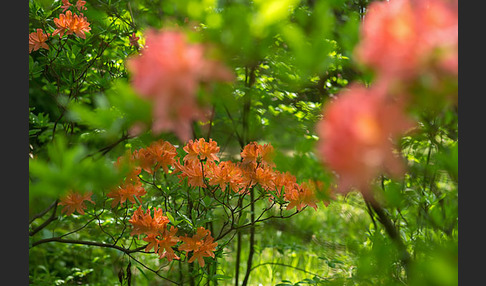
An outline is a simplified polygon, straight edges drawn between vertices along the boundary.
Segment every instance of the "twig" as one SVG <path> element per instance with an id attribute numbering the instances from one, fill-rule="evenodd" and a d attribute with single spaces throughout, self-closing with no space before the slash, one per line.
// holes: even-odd
<path id="1" fill-rule="evenodd" d="M 290 265 L 285 264 L 276 262 L 266 262 L 257 265 L 251 268 L 250 271 L 253 271 L 255 268 L 266 265 L 275 265 L 287 267 L 293 268 L 293 269 L 301 271 L 315 276 L 321 279 L 325 279 L 325 278 L 317 274 L 306 270 L 301 268 Z"/>
<path id="2" fill-rule="evenodd" d="M 53 221 L 57 219 L 56 214 L 56 213 L 58 202 L 60 200 L 56 200 L 53 207 L 54 209 L 50 217 L 42 224 L 30 232 L 29 231 L 29 236 L 33 236 L 34 235 L 41 230 L 51 223 Z"/>
<path id="3" fill-rule="evenodd" d="M 89 245 L 94 246 L 116 249 L 123 252 L 127 254 L 138 252 L 143 249 L 146 248 L 146 245 L 137 248 L 132 250 L 121 247 L 117 245 L 112 244 L 100 243 L 101 242 L 88 241 L 69 239 L 63 239 L 60 237 L 54 237 L 50 238 L 44 239 L 34 242 L 32 245 L 33 248 L 38 245 L 51 242 L 55 242 L 73 244 Z"/>
<path id="4" fill-rule="evenodd" d="M 50 210 L 57 205 L 58 201 L 57 200 L 55 201 L 47 208 L 43 211 L 38 214 L 34 215 L 32 219 L 29 222 L 29 224 L 32 224 L 32 222 L 39 218 L 40 218 L 46 214 Z"/>
<path id="5" fill-rule="evenodd" d="M 401 261 L 403 265 L 405 270 L 406 276 L 408 276 L 408 272 L 411 259 L 411 257 L 402 239 L 395 226 L 391 220 L 387 215 L 382 207 L 378 202 L 371 198 L 365 198 L 365 201 L 368 201 L 369 204 L 378 217 L 378 221 L 383 225 L 386 231 L 389 236 L 396 244 L 401 252 Z"/>

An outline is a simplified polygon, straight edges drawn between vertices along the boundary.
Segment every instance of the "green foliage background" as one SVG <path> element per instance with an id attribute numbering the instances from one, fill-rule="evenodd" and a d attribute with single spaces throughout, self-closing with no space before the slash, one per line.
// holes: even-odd
<path id="1" fill-rule="evenodd" d="M 106 201 L 106 191 L 125 175 L 113 168 L 113 162 L 127 150 L 142 148 L 159 139 L 183 146 L 173 134 L 166 133 L 156 136 L 148 132 L 134 138 L 126 132 L 134 122 L 151 123 L 151 104 L 139 98 L 130 86 L 125 61 L 138 51 L 128 43 L 133 32 L 142 37 L 147 28 L 184 27 L 193 42 L 211 42 L 216 48 L 214 56 L 233 68 L 238 78 L 233 85 L 221 84 L 212 86 L 211 92 L 201 90 L 199 96 L 215 107 L 210 133 L 197 122 L 194 127 L 196 138 L 210 136 L 221 148 L 221 159 L 236 159 L 242 147 L 251 141 L 270 142 L 275 148 L 277 170 L 291 172 L 301 181 L 313 178 L 331 184 L 332 174 L 323 167 L 314 150 L 317 139 L 314 128 L 326 103 L 353 81 L 369 82 L 373 75 L 360 70 L 353 61 L 352 51 L 359 39 L 359 24 L 369 0 L 298 1 L 192 0 L 168 1 L 137 0 L 127 1 L 93 0 L 87 1 L 85 14 L 92 28 L 85 40 L 75 36 L 49 38 L 49 50 L 41 49 L 29 54 L 29 214 L 30 220 L 29 279 L 33 285 L 131 285 L 164 285 L 168 283 L 141 265 L 160 270 L 159 274 L 172 280 L 191 272 L 185 266 L 168 264 L 151 254 L 137 253 L 136 260 L 115 249 L 76 244 L 48 243 L 33 246 L 36 241 L 57 237 L 110 243 L 110 239 L 86 216 L 56 214 L 54 220 L 46 227 L 41 227 L 51 213 L 36 217 L 69 189 L 93 190 L 96 206 L 88 205 L 88 214 L 96 213 Z M 412 259 L 407 282 L 399 251 L 359 194 L 338 197 L 327 206 L 320 204 L 318 210 L 308 209 L 290 219 L 266 221 L 256 226 L 255 251 L 248 285 L 457 285 L 458 272 L 457 247 L 458 236 L 457 201 L 458 162 L 457 111 L 453 106 L 429 113 L 417 112 L 420 128 L 415 134 L 402 138 L 401 148 L 410 169 L 401 182 L 382 177 L 381 191 L 386 202 L 385 211 L 396 227 Z M 38 28 L 50 33 L 56 28 L 52 20 L 61 12 L 61 1 L 29 0 L 29 33 Z M 237 239 L 229 242 L 219 255 L 212 277 L 207 272 L 201 281 L 234 286 Z M 124 208 L 103 212 L 97 223 L 112 231 L 126 226 Z M 240 283 L 246 271 L 249 233 L 242 230 Z"/>

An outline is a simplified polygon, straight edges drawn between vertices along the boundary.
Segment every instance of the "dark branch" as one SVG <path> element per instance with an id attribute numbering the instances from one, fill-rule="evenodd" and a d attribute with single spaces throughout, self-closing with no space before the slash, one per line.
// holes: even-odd
<path id="1" fill-rule="evenodd" d="M 54 205 L 53 207 L 54 209 L 51 215 L 46 221 L 36 228 L 29 232 L 29 236 L 33 236 L 34 235 L 41 230 L 51 223 L 53 221 L 57 219 L 56 214 L 57 207 L 58 203 L 59 200 L 57 200 L 52 204 Z M 51 208 L 50 206 L 49 209 Z"/>
<path id="2" fill-rule="evenodd" d="M 40 240 L 33 243 L 31 247 L 34 247 L 38 245 L 51 242 L 55 242 L 73 244 L 89 245 L 94 246 L 116 249 L 123 252 L 127 254 L 138 252 L 139 252 L 144 249 L 147 245 L 143 246 L 133 249 L 127 249 L 117 245 L 112 244 L 100 243 L 101 242 L 88 241 L 69 239 L 63 239 L 59 237 L 52 237 L 54 238 L 49 238 Z"/>

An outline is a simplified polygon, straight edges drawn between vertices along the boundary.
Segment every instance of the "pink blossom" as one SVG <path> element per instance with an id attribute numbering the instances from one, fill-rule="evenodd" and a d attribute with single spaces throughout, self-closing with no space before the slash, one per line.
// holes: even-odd
<path id="1" fill-rule="evenodd" d="M 374 2 L 369 5 L 362 27 L 361 33 L 362 39 L 354 51 L 359 62 L 374 69 L 381 78 L 395 78 L 408 79 L 418 75 L 438 68 L 457 75 L 458 18 L 457 7 L 457 1 L 433 0 L 391 0 L 393 1 Z"/>
<path id="2" fill-rule="evenodd" d="M 379 87 L 370 89 L 354 84 L 326 107 L 323 112 L 324 119 L 317 126 L 317 132 L 320 138 L 318 142 L 318 151 L 325 164 L 331 169 L 336 172 L 339 178 L 338 187 L 339 192 L 346 193 L 355 187 L 365 195 L 369 195 L 371 181 L 383 172 L 399 177 L 404 171 L 403 161 L 393 152 L 394 144 L 392 140 L 401 135 L 413 126 L 412 122 L 405 116 L 402 105 L 393 101 L 388 97 L 384 96 L 384 90 Z"/>
<path id="3" fill-rule="evenodd" d="M 421 43 L 425 46 L 424 50 L 430 51 L 430 55 L 429 59 L 436 62 L 437 67 L 442 71 L 454 75 L 458 75 L 458 5 L 457 0 L 452 1 L 440 0 L 424 0 L 422 1 L 417 1 L 416 5 L 418 26 L 422 27 L 421 34 Z"/>
<path id="4" fill-rule="evenodd" d="M 158 32 L 150 29 L 146 34 L 146 44 L 140 55 L 130 59 L 127 64 L 133 76 L 132 81 L 133 87 L 142 97 L 152 100 L 154 105 L 152 131 L 156 134 L 166 131 L 173 131 L 183 142 L 191 138 L 191 125 L 194 120 L 205 120 L 207 110 L 199 105 L 197 100 L 196 95 L 201 82 L 222 81 L 231 81 L 234 77 L 231 71 L 218 62 L 209 60 L 204 57 L 204 49 L 202 45 L 189 43 L 183 33 L 176 31 L 169 30 Z"/>

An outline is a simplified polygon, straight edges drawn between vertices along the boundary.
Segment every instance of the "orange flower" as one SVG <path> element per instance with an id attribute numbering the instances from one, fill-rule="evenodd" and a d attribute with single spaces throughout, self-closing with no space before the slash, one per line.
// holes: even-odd
<path id="1" fill-rule="evenodd" d="M 144 238 L 142 239 L 147 242 L 149 243 L 145 249 L 145 252 L 149 252 L 153 247 L 155 253 L 157 253 L 159 249 L 159 239 L 156 237 L 159 235 L 151 233 Z"/>
<path id="2" fill-rule="evenodd" d="M 163 168 L 164 172 L 168 174 L 168 166 L 172 166 L 175 161 L 175 157 L 177 154 L 176 148 L 171 144 L 163 140 L 156 141 L 146 148 L 139 149 L 139 150 L 134 152 L 134 158 L 139 164 L 142 169 L 151 174 L 159 168 Z"/>
<path id="3" fill-rule="evenodd" d="M 79 11 L 86 10 L 88 9 L 84 6 L 86 3 L 86 1 L 80 0 L 78 0 L 76 3 L 76 7 Z"/>
<path id="4" fill-rule="evenodd" d="M 219 185 L 222 191 L 225 191 L 227 186 L 236 193 L 239 193 L 241 188 L 243 187 L 242 182 L 243 181 L 242 172 L 238 165 L 230 161 L 225 161 L 218 164 L 210 164 L 211 168 L 208 169 L 207 176 L 209 179 L 209 184 L 214 186 Z"/>
<path id="5" fill-rule="evenodd" d="M 165 173 L 168 173 L 168 166 L 172 166 L 174 164 L 175 160 L 176 159 L 174 159 L 177 154 L 176 148 L 171 144 L 168 142 L 161 140 L 160 140 L 150 145 L 150 150 L 154 155 L 156 159 L 158 167 L 162 167 Z"/>
<path id="6" fill-rule="evenodd" d="M 176 236 L 178 229 L 172 226 L 171 227 L 169 231 L 165 231 L 160 240 L 158 241 L 159 249 L 158 253 L 160 258 L 164 258 L 165 256 L 169 262 L 173 260 L 174 259 L 178 260 L 181 258 L 177 256 L 172 248 L 174 246 L 180 241 L 180 238 Z"/>
<path id="7" fill-rule="evenodd" d="M 268 166 L 273 167 L 276 165 L 273 163 L 274 149 L 271 144 L 267 144 L 261 145 L 256 142 L 251 142 L 245 146 L 241 154 L 242 159 L 242 163 L 246 165 L 252 165 L 259 164 L 263 166 Z"/>
<path id="8" fill-rule="evenodd" d="M 181 183 L 184 178 L 188 178 L 188 184 L 193 187 L 197 187 L 197 186 L 205 188 L 206 186 L 203 179 L 203 173 L 202 166 L 201 162 L 197 161 L 195 162 L 191 161 L 187 161 L 184 165 L 182 165 L 177 161 L 175 161 L 174 165 L 175 169 L 174 171 L 175 173 L 180 172 L 182 173 L 177 176 L 181 179 Z"/>
<path id="9" fill-rule="evenodd" d="M 235 77 L 228 69 L 219 63 L 205 59 L 203 46 L 199 44 L 190 44 L 183 33 L 176 31 L 166 31 L 158 32 L 154 30 L 149 30 L 146 35 L 146 45 L 141 54 L 129 59 L 127 63 L 128 68 L 132 74 L 132 83 L 136 91 L 143 97 L 152 100 L 154 104 L 153 111 L 154 120 L 152 126 L 152 131 L 156 134 L 166 131 L 174 131 L 181 141 L 188 141 L 191 135 L 191 125 L 193 120 L 203 120 L 207 117 L 205 109 L 198 103 L 196 96 L 200 82 L 221 81 L 231 81 Z"/>
<path id="10" fill-rule="evenodd" d="M 273 146 L 269 143 L 270 144 L 265 144 L 261 146 L 260 151 L 261 158 L 262 164 L 270 167 L 274 167 L 275 165 L 274 161 L 273 163 L 274 154 L 274 150 Z"/>
<path id="11" fill-rule="evenodd" d="M 358 85 L 353 85 L 325 108 L 323 112 L 323 120 L 317 124 L 317 132 L 320 138 L 318 142 L 318 150 L 325 164 L 337 173 L 339 180 L 339 191 L 346 193 L 353 187 L 358 188 L 364 195 L 368 194 L 370 182 L 383 171 L 395 176 L 400 176 L 404 170 L 403 163 L 398 156 L 394 154 L 393 149 L 394 145 L 392 140 L 409 130 L 413 125 L 410 119 L 406 117 L 402 106 L 386 97 L 381 91 L 374 88 L 369 89 Z"/>
<path id="12" fill-rule="evenodd" d="M 299 186 L 296 182 L 296 177 L 288 172 L 282 173 L 275 171 L 274 181 L 275 189 L 278 197 L 282 196 L 282 188 L 284 191 L 284 193 L 291 192 L 291 190 L 295 189 Z"/>
<path id="13" fill-rule="evenodd" d="M 141 149 L 134 151 L 133 154 L 134 157 L 141 169 L 149 173 L 149 174 L 153 174 L 154 170 L 155 169 L 153 169 L 156 163 L 156 160 L 152 153 L 148 148 L 141 148 Z"/>
<path id="14" fill-rule="evenodd" d="M 153 248 L 156 253 L 158 253 L 160 258 L 166 257 L 169 262 L 175 259 L 180 259 L 175 253 L 172 247 L 178 243 L 180 239 L 176 235 L 178 229 L 172 226 L 171 226 L 170 230 L 165 230 L 161 235 L 151 234 L 142 240 L 149 242 L 145 250 L 147 252 Z"/>
<path id="15" fill-rule="evenodd" d="M 256 142 L 251 142 L 243 148 L 241 153 L 242 163 L 241 161 L 242 178 L 242 185 L 246 186 L 245 191 L 249 187 L 259 183 L 265 190 L 273 190 L 275 186 L 273 181 L 275 176 L 272 169 L 276 165 L 273 163 L 274 147 L 270 144 L 261 145 Z"/>
<path id="16" fill-rule="evenodd" d="M 36 51 L 40 48 L 49 49 L 49 46 L 45 43 L 48 38 L 49 34 L 44 34 L 42 30 L 43 29 L 37 29 L 37 31 L 29 34 L 29 53 L 33 52 L 31 51 Z"/>
<path id="17" fill-rule="evenodd" d="M 142 182 L 139 182 L 135 184 L 129 183 L 124 184 L 116 189 L 107 194 L 108 197 L 114 199 L 111 206 L 113 207 L 117 205 L 118 203 L 123 204 L 127 199 L 134 204 L 136 203 L 134 196 L 139 197 L 137 198 L 141 199 L 141 196 L 145 195 L 146 191 L 143 187 L 141 183 Z"/>
<path id="18" fill-rule="evenodd" d="M 196 234 L 192 237 L 183 237 L 179 238 L 184 242 L 177 248 L 181 251 L 185 251 L 188 252 L 193 251 L 191 258 L 187 261 L 190 263 L 194 262 L 197 258 L 200 267 L 204 267 L 205 263 L 204 261 L 204 257 L 215 257 L 213 252 L 218 244 L 217 242 L 212 243 L 214 239 L 211 235 L 210 231 L 203 228 L 204 227 L 198 227 Z"/>
<path id="19" fill-rule="evenodd" d="M 275 180 L 275 175 L 273 171 L 270 167 L 266 166 L 267 167 L 260 167 L 256 168 L 254 178 L 253 177 L 254 182 L 260 185 L 263 189 L 267 190 L 271 190 L 275 189 L 274 178 Z"/>
<path id="20" fill-rule="evenodd" d="M 79 214 L 83 215 L 85 214 L 84 209 L 86 209 L 86 207 L 84 203 L 84 201 L 88 201 L 94 204 L 95 204 L 91 199 L 92 192 L 88 192 L 83 195 L 76 192 L 69 191 L 67 194 L 60 199 L 59 205 L 63 205 L 64 207 L 62 210 L 63 213 L 66 213 L 66 215 L 71 215 L 76 210 Z"/>
<path id="21" fill-rule="evenodd" d="M 140 205 L 139 207 L 134 213 L 132 217 L 129 221 L 132 224 L 133 228 L 131 235 L 139 235 L 144 234 L 148 235 L 153 234 L 157 235 L 164 232 L 169 221 L 167 217 L 163 215 L 162 209 L 154 208 L 154 214 L 152 218 L 151 214 L 149 209 L 144 213 Z"/>
<path id="22" fill-rule="evenodd" d="M 199 139 L 194 141 L 191 139 L 183 149 L 188 154 L 183 158 L 184 162 L 189 161 L 197 161 L 202 160 L 215 161 L 219 161 L 219 159 L 216 155 L 220 149 L 216 144 L 218 143 L 209 138 L 209 142 L 206 142 L 204 138 Z"/>
<path id="23" fill-rule="evenodd" d="M 245 164 L 254 163 L 256 163 L 259 155 L 259 147 L 258 149 L 259 144 L 256 142 L 251 142 L 244 147 L 241 153 L 242 162 Z"/>
<path id="24" fill-rule="evenodd" d="M 54 19 L 54 22 L 57 28 L 52 34 L 53 35 L 59 34 L 61 38 L 64 34 L 69 35 L 74 33 L 75 35 L 84 39 L 86 38 L 85 33 L 91 30 L 89 21 L 87 23 L 87 18 L 82 15 L 84 14 L 79 15 L 75 14 L 73 15 L 71 11 L 68 11 L 64 14 L 60 14 L 59 17 Z"/>
<path id="25" fill-rule="evenodd" d="M 70 5 L 71 6 L 73 5 L 68 1 L 70 0 L 62 0 L 63 5 L 60 7 L 63 8 L 62 14 L 63 13 L 68 9 L 69 9 Z"/>
<path id="26" fill-rule="evenodd" d="M 289 210 L 296 207 L 298 211 L 301 211 L 304 207 L 308 206 L 312 207 L 317 211 L 317 206 L 316 201 L 317 203 L 316 192 L 316 186 L 313 182 L 309 180 L 308 182 L 304 182 L 300 185 L 297 185 L 297 188 L 286 190 L 285 195 L 285 199 L 289 201 L 287 208 Z"/>
<path id="27" fill-rule="evenodd" d="M 118 157 L 116 163 L 115 161 L 114 165 L 118 170 L 122 170 L 123 168 L 127 168 L 128 172 L 124 180 L 124 183 L 127 184 L 129 183 L 136 184 L 140 182 L 139 174 L 141 173 L 141 169 L 140 167 L 136 165 L 136 161 L 133 155 L 128 152 L 128 151 L 122 156 Z"/>

